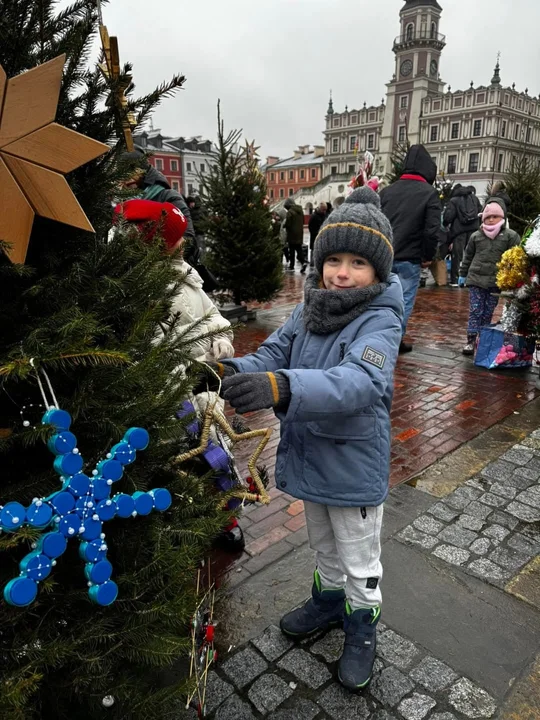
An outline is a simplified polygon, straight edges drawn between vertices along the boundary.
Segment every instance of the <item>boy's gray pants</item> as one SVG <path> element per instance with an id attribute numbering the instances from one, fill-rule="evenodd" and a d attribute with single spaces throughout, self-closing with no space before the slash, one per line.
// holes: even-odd
<path id="1" fill-rule="evenodd" d="M 347 600 L 353 609 L 364 607 L 375 607 L 381 603 L 380 581 L 382 577 L 382 566 L 380 562 L 381 546 L 380 538 L 383 513 L 383 505 L 375 507 L 335 507 L 304 501 L 304 505 L 310 546 L 316 553 L 317 566 L 323 588 L 340 588 L 345 587 Z"/>

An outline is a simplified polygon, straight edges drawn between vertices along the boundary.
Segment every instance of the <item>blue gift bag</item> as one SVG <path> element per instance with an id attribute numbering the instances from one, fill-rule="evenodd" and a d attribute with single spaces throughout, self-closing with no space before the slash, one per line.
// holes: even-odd
<path id="1" fill-rule="evenodd" d="M 481 328 L 479 335 L 474 365 L 490 369 L 518 368 L 531 367 L 533 361 L 535 346 L 535 341 L 512 332 L 506 332 L 497 324 Z"/>

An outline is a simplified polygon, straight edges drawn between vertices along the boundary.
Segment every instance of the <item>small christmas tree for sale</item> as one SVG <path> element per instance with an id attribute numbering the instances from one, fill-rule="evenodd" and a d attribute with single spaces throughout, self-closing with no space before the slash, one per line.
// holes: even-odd
<path id="1" fill-rule="evenodd" d="M 540 213 L 540 168 L 537 161 L 524 153 L 513 162 L 510 170 L 506 175 L 504 179 L 507 194 L 510 200 L 509 212 L 510 226 L 522 236 L 528 227 L 537 217 Z"/>
<path id="2" fill-rule="evenodd" d="M 184 78 L 176 77 L 144 98 L 118 103 L 129 83 L 130 66 L 124 66 L 114 77 L 85 63 L 99 23 L 95 0 L 79 0 L 69 7 L 57 8 L 54 0 L 0 0 L 1 35 L 0 54 L 0 168 L 1 230 L 0 275 L 0 527 L 0 717 L 14 719 L 170 718 L 182 703 L 181 673 L 164 687 L 162 672 L 190 650 L 190 620 L 197 603 L 195 578 L 202 557 L 225 519 L 206 469 L 178 468 L 171 461 L 190 447 L 186 424 L 175 418 L 194 381 L 189 344 L 175 333 L 162 333 L 174 295 L 183 280 L 159 245 L 144 244 L 137 232 L 120 226 L 108 242 L 113 200 L 119 185 L 133 170 L 122 165 L 129 112 L 141 123 L 161 99 L 182 85 Z M 46 411 L 51 403 L 70 413 L 71 429 L 66 414 Z"/>
<path id="3" fill-rule="evenodd" d="M 206 228 L 208 243 L 208 263 L 218 278 L 224 291 L 232 296 L 235 303 L 254 301 L 263 302 L 272 299 L 282 286 L 282 247 L 280 239 L 272 231 L 271 215 L 266 200 L 266 184 L 264 176 L 260 171 L 255 146 L 247 143 L 243 150 L 239 146 L 241 131 L 232 131 L 226 136 L 218 102 L 218 144 L 209 171 L 204 178 L 203 191 L 203 201 L 208 213 Z"/>
<path id="4" fill-rule="evenodd" d="M 408 142 L 396 146 L 393 151 L 390 158 L 391 167 L 390 171 L 386 176 L 386 181 L 388 185 L 392 184 L 400 179 L 401 175 L 403 174 L 405 159 L 410 148 L 410 143 Z"/>

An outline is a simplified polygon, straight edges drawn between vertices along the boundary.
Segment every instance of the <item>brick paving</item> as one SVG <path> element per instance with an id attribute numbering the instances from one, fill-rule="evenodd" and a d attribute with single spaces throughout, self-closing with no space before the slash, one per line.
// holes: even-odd
<path id="1" fill-rule="evenodd" d="M 410 322 L 408 338 L 415 343 L 415 353 L 399 357 L 395 377 L 395 392 L 392 415 L 391 487 L 407 481 L 449 453 L 521 408 L 535 397 L 535 378 L 532 373 L 507 371 L 491 372 L 475 367 L 471 360 L 461 355 L 468 315 L 468 292 L 464 290 L 428 287 L 419 291 L 415 310 Z M 260 460 L 269 469 L 272 501 L 269 507 L 247 507 L 240 522 L 246 537 L 246 553 L 240 560 L 243 566 L 242 579 L 264 567 L 304 542 L 307 538 L 301 502 L 277 490 L 273 485 L 275 455 L 279 437 L 279 424 L 272 411 L 261 411 L 245 417 L 250 427 L 273 427 L 274 433 Z M 235 347 L 238 357 L 256 350 L 264 339 L 283 323 L 297 303 L 301 301 L 304 278 L 298 273 L 286 277 L 283 291 L 275 302 L 262 307 L 256 320 L 235 331 Z M 238 447 L 237 458 L 241 467 L 245 465 L 248 449 Z"/>

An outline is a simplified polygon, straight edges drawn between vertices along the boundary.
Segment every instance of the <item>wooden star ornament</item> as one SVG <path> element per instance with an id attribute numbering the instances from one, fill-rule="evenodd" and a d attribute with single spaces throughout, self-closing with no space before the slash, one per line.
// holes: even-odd
<path id="1" fill-rule="evenodd" d="M 26 257 L 34 216 L 38 215 L 90 232 L 94 230 L 63 175 L 110 151 L 108 146 L 54 122 L 56 115 L 65 57 L 65 54 L 8 80 L 0 65 L 0 239 L 11 245 L 9 255 L 12 262 L 23 263 Z"/>

